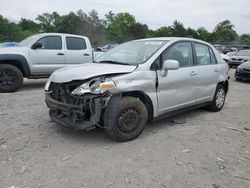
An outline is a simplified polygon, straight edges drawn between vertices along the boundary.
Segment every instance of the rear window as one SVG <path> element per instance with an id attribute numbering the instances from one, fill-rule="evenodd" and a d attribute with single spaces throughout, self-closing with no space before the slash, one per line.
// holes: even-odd
<path id="1" fill-rule="evenodd" d="M 82 50 L 86 49 L 86 43 L 84 39 L 82 38 L 70 37 L 66 37 L 66 41 L 67 49 L 70 50 Z"/>

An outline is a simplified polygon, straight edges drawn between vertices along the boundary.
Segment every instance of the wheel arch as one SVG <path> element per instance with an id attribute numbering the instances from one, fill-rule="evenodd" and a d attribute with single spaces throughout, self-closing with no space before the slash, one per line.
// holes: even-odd
<path id="1" fill-rule="evenodd" d="M 225 88 L 226 95 L 228 93 L 229 85 L 229 83 L 227 79 L 226 81 L 222 81 L 217 84 L 218 85 L 223 85 Z"/>
<path id="2" fill-rule="evenodd" d="M 13 54 L 3 54 L 1 55 L 0 56 L 0 64 L 7 64 L 12 65 L 18 68 L 22 73 L 24 77 L 28 77 L 30 74 L 30 70 L 29 65 L 26 59 L 23 55 Z"/>
<path id="3" fill-rule="evenodd" d="M 126 91 L 128 92 L 124 92 L 123 91 L 122 96 L 129 96 L 137 98 L 142 101 L 145 106 L 146 106 L 148 114 L 148 120 L 150 123 L 153 119 L 154 115 L 154 111 L 153 104 L 149 96 L 145 93 L 141 91 Z"/>

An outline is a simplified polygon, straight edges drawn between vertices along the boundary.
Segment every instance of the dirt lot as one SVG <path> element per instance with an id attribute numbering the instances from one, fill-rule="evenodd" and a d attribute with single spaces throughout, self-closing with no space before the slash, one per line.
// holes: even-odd
<path id="1" fill-rule="evenodd" d="M 45 80 L 26 81 L 23 89 L 18 92 L 9 94 L 0 94 L 0 188 L 8 188 L 14 186 L 15 188 L 44 187 L 54 188 L 59 187 L 86 187 L 90 188 L 105 187 L 141 187 L 145 188 L 160 187 L 179 188 L 183 187 L 202 188 L 208 187 L 213 188 L 250 188 L 250 83 L 244 83 L 236 82 L 233 77 L 230 81 L 230 90 L 224 109 L 218 113 L 214 113 L 201 109 L 186 113 L 148 125 L 146 129 L 138 139 L 125 143 L 116 143 L 109 139 L 102 130 L 94 130 L 87 132 L 80 132 L 68 131 L 50 121 L 44 99 L 43 87 Z"/>

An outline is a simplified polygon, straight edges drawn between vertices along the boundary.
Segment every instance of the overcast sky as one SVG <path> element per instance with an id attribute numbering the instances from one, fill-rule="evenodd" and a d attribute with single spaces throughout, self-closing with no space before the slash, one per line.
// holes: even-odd
<path id="1" fill-rule="evenodd" d="M 191 27 L 196 29 L 202 25 L 210 31 L 212 31 L 216 24 L 228 18 L 235 26 L 236 31 L 241 34 L 244 33 L 250 33 L 250 0 L 174 0 L 97 0 L 0 0 L 0 14 L 12 21 L 18 22 L 22 18 L 35 19 L 37 15 L 46 12 L 51 12 L 56 11 L 60 14 L 66 14 L 72 11 L 76 11 L 80 9 L 87 13 L 93 9 L 97 10 L 101 18 L 104 18 L 104 14 L 111 10 L 115 13 L 122 12 L 128 12 L 135 16 L 137 21 L 147 24 L 150 29 L 156 29 L 162 26 L 171 25 L 175 19 L 183 23 L 185 27 Z"/>

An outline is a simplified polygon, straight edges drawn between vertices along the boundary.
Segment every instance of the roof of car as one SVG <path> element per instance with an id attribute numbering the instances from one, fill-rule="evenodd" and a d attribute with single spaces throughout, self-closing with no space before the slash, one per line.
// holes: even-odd
<path id="1" fill-rule="evenodd" d="M 185 40 L 194 41 L 198 42 L 207 43 L 207 42 L 200 40 L 192 38 L 184 37 L 157 37 L 153 38 L 150 38 L 140 39 L 137 41 L 144 41 L 157 40 L 161 40 L 172 41 Z"/>
<path id="2" fill-rule="evenodd" d="M 41 33 L 36 35 L 59 35 L 66 36 L 79 37 L 87 37 L 82 35 L 78 35 L 63 33 Z"/>

